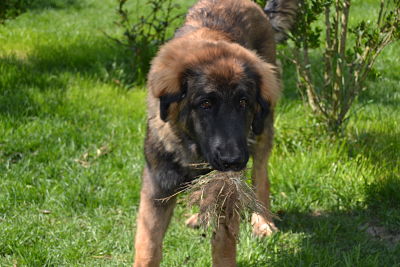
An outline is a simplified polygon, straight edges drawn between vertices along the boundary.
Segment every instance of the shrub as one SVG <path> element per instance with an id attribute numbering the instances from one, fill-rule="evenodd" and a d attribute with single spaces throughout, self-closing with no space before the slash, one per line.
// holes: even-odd
<path id="1" fill-rule="evenodd" d="M 130 50 L 132 56 L 129 61 L 133 75 L 132 80 L 137 84 L 142 84 L 146 81 L 146 76 L 149 70 L 151 60 L 155 55 L 160 45 L 164 43 L 167 39 L 171 37 L 171 32 L 170 27 L 174 22 L 183 18 L 183 13 L 179 11 L 181 6 L 173 3 L 173 0 L 148 0 L 145 4 L 151 8 L 147 14 L 136 17 L 134 22 L 131 22 L 130 12 L 124 7 L 128 0 L 118 0 L 119 3 L 117 11 L 120 19 L 115 23 L 124 29 L 123 39 L 114 39 L 118 42 Z"/>
<path id="2" fill-rule="evenodd" d="M 325 124 L 331 131 L 338 132 L 349 117 L 349 111 L 356 98 L 364 88 L 366 80 L 378 56 L 385 47 L 394 41 L 399 39 L 400 33 L 400 0 L 381 0 L 378 15 L 375 21 L 362 21 L 351 27 L 349 25 L 351 0 L 315 0 L 311 1 L 301 0 L 299 4 L 299 11 L 295 26 L 291 32 L 289 45 L 293 55 L 291 59 L 296 66 L 299 88 L 312 110 Z M 314 61 L 310 60 L 310 50 L 322 48 L 322 57 Z M 324 31 L 318 24 L 318 20 L 321 15 L 324 19 Z M 324 67 L 320 67 L 322 61 Z"/>

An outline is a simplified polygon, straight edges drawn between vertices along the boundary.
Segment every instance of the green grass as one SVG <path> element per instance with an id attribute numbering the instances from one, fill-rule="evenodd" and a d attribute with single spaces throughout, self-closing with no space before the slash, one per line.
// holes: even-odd
<path id="1" fill-rule="evenodd" d="M 142 144 L 145 131 L 145 91 L 141 88 L 130 88 L 122 82 L 129 73 L 124 63 L 127 55 L 104 35 L 103 31 L 117 35 L 120 31 L 112 22 L 116 19 L 114 12 L 116 3 L 112 0 L 102 1 L 42 1 L 24 14 L 0 26 L 0 266 L 129 266 L 133 260 L 133 242 L 143 160 Z M 257 239 L 252 237 L 249 223 L 242 223 L 238 255 L 239 266 L 400 266 L 400 109 L 399 72 L 400 47 L 398 43 L 386 48 L 376 65 L 381 77 L 368 81 L 368 88 L 355 107 L 345 135 L 339 138 L 331 137 L 323 133 L 301 102 L 296 92 L 293 66 L 284 61 L 285 94 L 277 109 L 275 148 L 270 163 L 270 172 L 272 187 L 272 210 L 282 219 L 276 222 L 280 231 L 269 238 Z M 202 232 L 184 228 L 185 215 L 189 212 L 182 203 L 177 209 L 165 240 L 163 266 L 210 266 L 209 236 L 203 237 Z M 353 15 L 369 13 L 374 1 L 357 1 Z M 369 234 L 374 229 L 378 229 L 377 234 Z"/>

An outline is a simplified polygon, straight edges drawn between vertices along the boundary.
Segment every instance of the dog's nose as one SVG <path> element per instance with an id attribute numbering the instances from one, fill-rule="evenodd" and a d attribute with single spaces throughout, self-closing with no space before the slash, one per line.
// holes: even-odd
<path id="1" fill-rule="evenodd" d="M 245 163 L 241 156 L 237 155 L 239 156 L 221 156 L 220 158 L 220 162 L 224 170 L 227 170 L 238 171 L 244 168 L 245 164 Z"/>
<path id="2" fill-rule="evenodd" d="M 220 170 L 225 171 L 238 171 L 242 169 L 246 166 L 247 160 L 245 153 L 241 152 L 241 151 L 238 147 L 234 146 L 229 146 L 224 149 L 220 146 L 216 148 L 215 155 L 215 159 L 217 160 L 219 167 Z"/>

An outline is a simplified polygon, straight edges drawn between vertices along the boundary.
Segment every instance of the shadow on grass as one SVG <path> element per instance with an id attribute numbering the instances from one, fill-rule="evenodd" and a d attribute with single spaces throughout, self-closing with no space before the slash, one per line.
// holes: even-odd
<path id="1" fill-rule="evenodd" d="M 397 131 L 391 133 L 391 129 L 386 129 L 384 133 L 375 131 L 356 133 L 353 134 L 351 143 L 348 147 L 348 153 L 350 157 L 355 158 L 359 155 L 368 160 L 376 169 L 376 177 L 373 177 L 373 183 L 365 183 L 365 204 L 371 210 L 371 214 L 378 219 L 388 227 L 400 231 L 400 153 L 400 137 Z"/>
<path id="2" fill-rule="evenodd" d="M 378 202 L 382 204 L 394 205 L 400 208 L 400 187 L 400 137 L 397 132 L 389 133 L 390 129 L 384 133 L 378 132 L 364 132 L 353 134 L 353 139 L 352 144 L 348 146 L 348 154 L 354 158 L 358 155 L 361 155 L 366 158 L 379 169 L 379 174 L 382 177 L 376 177 L 375 182 L 371 185 L 367 186 L 367 191 L 372 195 L 368 199 Z M 376 188 L 380 188 L 382 195 L 381 197 L 376 189 Z"/>
<path id="3" fill-rule="evenodd" d="M 352 258 L 351 262 L 360 264 L 360 262 L 370 257 L 370 261 L 374 258 L 378 258 L 380 263 L 386 263 L 390 265 L 400 260 L 400 255 L 393 257 L 393 250 L 400 251 L 400 246 L 398 241 L 394 242 L 381 236 L 372 236 L 369 232 L 371 227 L 382 226 L 382 222 L 377 221 L 372 215 L 374 211 L 369 209 L 365 210 L 359 210 L 353 210 L 349 212 L 311 213 L 287 212 L 281 216 L 282 220 L 278 226 L 283 232 L 306 233 L 308 237 L 307 242 L 303 242 L 303 257 L 307 259 L 307 253 L 310 253 L 330 256 L 334 255 L 338 262 L 346 263 L 346 257 Z M 394 236 L 398 236 L 400 232 L 391 232 Z"/>
<path id="4" fill-rule="evenodd" d="M 398 85 L 400 82 L 399 76 L 388 76 L 386 77 L 381 77 L 374 80 L 370 80 L 367 84 L 367 89 L 360 94 L 359 101 L 362 104 L 367 105 L 371 103 L 379 104 L 385 106 L 387 106 L 395 108 L 400 106 L 400 97 L 398 91 Z"/>
<path id="5" fill-rule="evenodd" d="M 366 204 L 371 210 L 375 217 L 382 221 L 388 227 L 400 231 L 400 157 L 399 153 L 400 149 L 400 137 L 397 132 L 390 133 L 370 132 L 364 132 L 356 135 L 354 144 L 349 147 L 349 155 L 355 157 L 358 155 L 362 155 L 368 159 L 375 167 L 378 171 L 376 172 L 377 177 L 374 177 L 373 182 L 365 185 Z"/>
<path id="6" fill-rule="evenodd" d="M 346 211 L 310 212 L 300 212 L 296 210 L 291 210 L 280 212 L 279 216 L 281 220 L 276 222 L 280 231 L 277 235 L 279 240 L 288 232 L 292 238 L 297 234 L 302 235 L 301 240 L 296 246 L 281 250 L 282 245 L 276 246 L 275 242 L 268 242 L 266 246 L 262 244 L 266 253 L 272 254 L 271 259 L 267 261 L 256 261 L 256 263 L 243 261 L 238 266 L 260 266 L 271 265 L 271 260 L 273 266 L 309 266 L 321 263 L 325 264 L 332 259 L 329 266 L 398 266 L 400 259 L 400 166 L 399 162 L 400 138 L 396 132 L 383 134 L 378 132 L 364 132 L 356 135 L 348 146 L 348 153 L 350 157 L 355 158 L 360 155 L 376 166 L 378 177 L 374 177 L 373 182 L 364 185 L 365 199 L 360 207 Z"/>
<path id="7" fill-rule="evenodd" d="M 31 11 L 38 11 L 52 9 L 57 9 L 74 8 L 76 11 L 82 8 L 86 5 L 85 1 L 73 0 L 20 0 L 8 1 L 6 0 L 4 4 L 2 2 L 0 5 L 0 24 L 4 23 L 8 20 L 11 20 L 26 12 Z"/>
<path id="8" fill-rule="evenodd" d="M 276 223 L 280 231 L 265 241 L 258 239 L 259 244 L 253 248 L 261 256 L 246 260 L 239 261 L 238 266 L 244 267 L 269 266 L 321 266 L 357 266 L 394 266 L 400 262 L 400 231 L 385 229 L 380 222 L 371 219 L 371 211 L 359 209 L 348 212 L 311 213 L 294 211 L 289 211 L 280 214 L 281 220 Z M 380 229 L 379 233 L 375 235 L 371 232 L 375 229 Z M 293 236 L 300 236 L 299 240 L 293 242 Z M 264 255 L 269 255 L 267 260 L 262 259 Z M 285 239 L 286 234 L 291 235 L 290 239 Z"/>
<path id="9" fill-rule="evenodd" d="M 57 45 L 43 45 L 35 47 L 28 60 L 33 67 L 41 72 L 54 73 L 70 72 L 70 73 L 89 76 L 96 79 L 108 80 L 109 79 L 124 79 L 125 83 L 129 77 L 129 56 L 128 51 L 122 46 L 117 44 L 109 38 L 104 36 L 94 40 L 83 40 L 67 45 L 57 43 Z"/>
<path id="10" fill-rule="evenodd" d="M 29 65 L 23 60 L 18 59 L 14 57 L 8 57 L 4 58 L 0 58 L 0 68 L 3 74 L 0 78 L 0 114 L 16 117 L 25 116 L 37 116 L 40 112 L 40 100 L 36 98 L 39 95 L 34 91 L 38 90 L 42 93 L 48 90 L 52 91 L 51 95 L 48 95 L 48 99 L 46 101 L 46 105 L 52 106 L 61 104 L 66 86 L 66 81 L 52 75 L 42 73 L 34 67 Z"/>
<path id="11" fill-rule="evenodd" d="M 62 105 L 65 98 L 65 91 L 70 84 L 79 83 L 80 78 L 86 78 L 94 81 L 99 80 L 112 83 L 116 85 L 125 86 L 131 82 L 129 74 L 129 61 L 123 47 L 117 45 L 105 37 L 94 41 L 80 42 L 67 45 L 60 45 L 60 44 L 35 47 L 32 52 L 26 55 L 7 55 L 0 58 L 0 69 L 2 74 L 0 78 L 0 114 L 16 117 L 21 116 L 38 116 L 41 112 L 42 108 L 46 106 L 48 111 L 53 110 Z M 39 99 L 44 97 L 47 99 Z"/>
<path id="12" fill-rule="evenodd" d="M 86 1 L 72 0 L 35 0 L 33 1 L 27 5 L 26 9 L 31 10 L 35 10 L 54 9 L 60 9 L 71 8 L 80 9 L 86 5 Z"/>
<path id="13" fill-rule="evenodd" d="M 239 262 L 239 266 L 371 266 L 399 266 L 400 260 L 400 161 L 399 153 L 400 149 L 400 137 L 397 130 L 392 132 L 388 128 L 383 134 L 379 132 L 365 132 L 354 134 L 350 139 L 343 154 L 348 154 L 352 160 L 357 161 L 358 156 L 374 169 L 373 173 L 374 177 L 366 177 L 365 184 L 360 184 L 364 197 L 356 207 L 348 208 L 348 210 L 309 211 L 301 212 L 305 207 L 292 209 L 279 212 L 280 221 L 276 221 L 280 232 L 264 241 L 258 241 L 252 248 L 255 252 Z"/>
<path id="14" fill-rule="evenodd" d="M 349 156 L 354 157 L 360 154 L 364 155 L 367 158 L 375 165 L 380 166 L 384 168 L 394 168 L 399 164 L 400 160 L 399 152 L 400 150 L 400 137 L 397 132 L 391 133 L 387 133 L 391 130 L 388 128 L 388 132 L 383 133 L 381 132 L 373 131 L 357 133 L 353 133 L 351 138 L 354 139 L 348 147 L 348 152 Z"/>

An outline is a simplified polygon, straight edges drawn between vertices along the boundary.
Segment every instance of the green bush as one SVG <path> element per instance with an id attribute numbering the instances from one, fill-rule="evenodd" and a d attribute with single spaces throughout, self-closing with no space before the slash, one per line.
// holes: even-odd
<path id="1" fill-rule="evenodd" d="M 150 7 L 149 11 L 142 15 L 132 18 L 131 13 L 125 6 L 128 0 L 119 0 L 119 5 L 117 10 L 119 17 L 119 21 L 115 22 L 123 29 L 124 33 L 122 39 L 114 39 L 119 43 L 126 47 L 131 53 L 128 64 L 130 65 L 132 76 L 130 80 L 136 84 L 144 84 L 150 67 L 151 60 L 155 55 L 158 50 L 159 46 L 163 44 L 169 37 L 170 39 L 174 31 L 172 24 L 178 20 L 183 20 L 183 12 L 180 11 L 180 5 L 174 4 L 172 0 L 148 0 L 145 6 Z M 130 21 L 134 18 L 134 22 Z"/>
<path id="2" fill-rule="evenodd" d="M 27 8 L 29 4 L 28 0 L 5 0 L 1 1 L 0 2 L 0 24 L 3 24 L 6 20 L 14 18 L 25 11 L 26 11 Z"/>
<path id="3" fill-rule="evenodd" d="M 297 86 L 314 113 L 327 127 L 330 131 L 337 133 L 343 130 L 344 126 L 350 115 L 351 107 L 359 95 L 365 88 L 366 79 L 370 74 L 376 60 L 384 48 L 393 42 L 399 40 L 400 34 L 400 2 L 396 0 L 376 1 L 377 18 L 372 15 L 368 20 L 362 20 L 356 23 L 351 23 L 350 18 L 351 0 L 318 0 L 312 1 L 300 0 L 299 5 L 299 10 L 295 26 L 291 33 L 289 45 L 293 55 L 291 59 L 297 70 Z"/>

